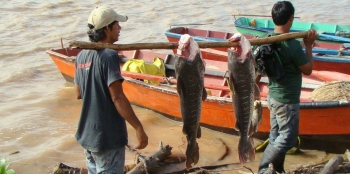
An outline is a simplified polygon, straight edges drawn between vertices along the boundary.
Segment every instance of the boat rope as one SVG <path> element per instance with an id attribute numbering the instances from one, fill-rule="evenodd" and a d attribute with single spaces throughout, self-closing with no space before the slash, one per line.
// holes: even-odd
<path id="1" fill-rule="evenodd" d="M 287 154 L 294 154 L 298 152 L 300 152 L 300 148 L 301 140 L 299 136 L 297 138 L 297 142 L 295 146 L 296 147 L 294 147 L 287 151 Z M 269 143 L 269 138 L 262 143 L 256 146 L 255 149 L 256 152 L 263 152 L 265 148 L 266 148 Z"/>

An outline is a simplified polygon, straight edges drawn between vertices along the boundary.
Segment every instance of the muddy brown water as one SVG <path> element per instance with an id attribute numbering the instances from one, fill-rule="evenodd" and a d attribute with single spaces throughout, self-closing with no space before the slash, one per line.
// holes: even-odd
<path id="1" fill-rule="evenodd" d="M 48 49 L 61 47 L 60 37 L 65 47 L 70 40 L 88 41 L 85 32 L 88 15 L 93 8 L 99 6 L 107 6 L 117 9 L 118 13 L 125 14 L 129 16 L 129 21 L 121 24 L 120 43 L 151 42 L 168 42 L 163 32 L 171 26 L 186 24 L 203 24 L 201 25 L 183 25 L 194 28 L 230 32 L 236 31 L 233 23 L 235 19 L 233 15 L 242 14 L 256 14 L 269 15 L 275 0 L 254 1 L 244 0 L 239 1 L 225 0 L 200 0 L 190 1 L 144 0 L 113 1 L 95 0 L 91 1 L 55 0 L 38 1 L 32 0 L 0 0 L 0 38 L 2 39 L 0 53 L 0 158 L 6 158 L 11 162 L 10 167 L 15 170 L 17 174 L 39 174 L 51 172 L 56 163 L 61 162 L 71 166 L 84 167 L 85 161 L 82 148 L 77 143 L 74 137 L 81 106 L 81 102 L 74 99 L 72 85 L 66 82 L 51 59 L 44 51 Z M 225 173 L 249 173 L 243 166 L 250 167 L 255 173 L 262 154 L 256 153 L 256 160 L 242 165 L 238 164 L 237 147 L 237 136 L 213 131 L 203 128 L 202 138 L 198 140 L 200 148 L 200 161 L 195 167 L 231 163 L 235 164 L 226 169 Z M 182 156 L 185 149 L 185 138 L 181 131 L 181 122 L 172 121 L 152 111 L 134 106 L 135 111 L 143 122 L 150 139 L 149 147 L 139 152 L 143 155 L 149 155 L 156 149 L 160 141 L 173 147 L 173 155 Z M 293 0 L 298 21 L 304 21 L 349 24 L 350 13 L 347 11 L 350 7 L 350 0 L 333 1 L 329 0 L 311 0 L 307 1 L 299 0 Z M 324 151 L 308 150 L 302 150 L 303 153 L 296 155 L 287 155 L 286 168 L 290 168 L 302 164 L 312 164 L 326 159 L 331 155 Z M 162 173 L 183 169 L 184 163 L 165 165 Z M 229 148 L 229 154 L 222 160 L 218 160 L 224 151 L 223 141 Z M 126 164 L 133 163 L 136 154 L 127 152 Z M 135 142 L 133 130 L 131 128 L 129 139 L 131 146 Z M 338 149 L 342 143 L 340 142 L 333 145 L 332 149 Z M 323 141 L 312 147 L 314 149 L 324 145 Z M 9 155 L 14 152 L 20 152 L 13 155 Z M 302 145 L 308 143 L 304 141 Z"/>

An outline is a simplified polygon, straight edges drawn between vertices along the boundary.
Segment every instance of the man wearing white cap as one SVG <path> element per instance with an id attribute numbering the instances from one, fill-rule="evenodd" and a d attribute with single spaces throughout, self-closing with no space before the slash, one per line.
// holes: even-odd
<path id="1" fill-rule="evenodd" d="M 83 50 L 77 55 L 75 63 L 76 69 L 74 81 L 76 94 L 78 99 L 82 99 L 82 109 L 77 131 L 75 135 L 77 140 L 85 150 L 87 167 L 89 174 L 123 174 L 124 163 L 125 159 L 125 146 L 128 142 L 126 124 L 125 119 L 136 131 L 136 137 L 138 141 L 138 145 L 134 149 L 144 149 L 148 144 L 148 138 L 141 123 L 135 114 L 129 101 L 124 94 L 122 86 L 123 78 L 121 75 L 118 52 L 110 49 L 103 49 L 101 50 Z M 88 25 L 89 29 L 87 33 L 91 42 L 114 44 L 118 39 L 121 28 L 118 22 L 126 22 L 128 18 L 125 16 L 117 14 L 113 9 L 104 7 L 98 7 L 93 10 L 90 15 L 88 21 Z"/>

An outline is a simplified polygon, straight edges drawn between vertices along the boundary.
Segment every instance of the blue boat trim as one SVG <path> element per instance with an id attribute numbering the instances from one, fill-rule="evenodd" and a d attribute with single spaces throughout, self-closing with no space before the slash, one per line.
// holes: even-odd
<path id="1" fill-rule="evenodd" d="M 300 108 L 330 108 L 346 106 L 350 106 L 350 100 L 346 101 L 326 101 L 306 102 L 300 102 Z M 331 62 L 329 61 L 337 62 L 341 62 L 350 63 L 350 58 L 329 57 L 323 56 L 314 56 L 314 59 L 320 61 L 326 61 Z M 307 83 L 302 82 L 302 88 L 316 89 L 316 88 L 320 87 L 320 85 Z M 180 39 L 181 36 L 182 35 L 170 32 L 169 31 L 168 29 L 165 33 L 166 36 Z M 218 76 L 223 76 L 223 72 L 206 71 L 206 75 L 207 74 Z M 208 41 L 208 38 L 206 38 L 192 37 L 197 41 Z M 266 83 L 268 83 L 268 78 L 266 77 L 262 77 L 260 81 Z M 166 68 L 173 68 L 173 66 L 169 67 Z"/>
<path id="2" fill-rule="evenodd" d="M 339 36 L 335 36 L 334 34 L 326 33 L 319 33 L 318 39 L 320 40 L 336 42 L 349 43 L 350 43 L 350 38 L 341 37 Z M 240 20 L 245 18 L 241 17 L 236 20 L 235 19 L 234 26 L 237 27 L 254 30 L 264 32 L 270 32 L 274 30 L 269 28 L 253 27 L 242 24 Z M 301 30 L 290 30 L 290 32 L 304 32 Z"/>
<path id="3" fill-rule="evenodd" d="M 325 101 L 309 102 L 301 102 L 300 104 L 300 108 L 324 108 L 337 107 L 346 106 L 350 106 L 350 100 L 346 101 Z"/>
<path id="4" fill-rule="evenodd" d="M 350 55 L 350 51 L 343 51 L 327 49 L 321 49 L 315 48 L 311 51 L 314 53 L 322 54 L 333 55 L 338 55 L 340 52 L 343 55 Z M 222 42 L 223 42 L 228 40 L 220 38 L 204 37 L 196 36 L 192 36 L 196 42 L 211 42 L 209 41 Z M 165 34 L 166 36 L 170 36 L 174 38 L 179 38 L 182 36 L 179 34 L 175 34 L 167 31 Z M 306 50 L 304 49 L 303 49 L 304 51 Z"/>
<path id="5" fill-rule="evenodd" d="M 328 62 L 333 62 L 350 63 L 350 57 L 346 56 L 335 56 L 340 52 L 336 50 L 317 49 L 313 49 L 313 53 L 327 54 L 325 55 L 314 55 L 314 60 Z M 197 42 L 201 42 L 206 41 L 206 42 L 213 41 L 218 41 L 216 42 L 223 41 L 227 41 L 226 39 L 216 38 L 209 38 L 194 36 L 191 37 Z M 180 39 L 181 38 L 181 34 L 180 34 L 169 32 L 170 28 L 169 30 L 166 30 L 165 35 L 169 37 L 176 38 Z M 350 51 L 342 51 L 342 54 L 345 55 L 350 55 Z M 333 57 L 332 55 L 333 53 Z"/>
<path id="6" fill-rule="evenodd" d="M 327 62 L 331 62 L 346 63 L 350 63 L 350 57 L 348 56 L 341 57 L 333 55 L 313 55 L 314 60 Z"/>

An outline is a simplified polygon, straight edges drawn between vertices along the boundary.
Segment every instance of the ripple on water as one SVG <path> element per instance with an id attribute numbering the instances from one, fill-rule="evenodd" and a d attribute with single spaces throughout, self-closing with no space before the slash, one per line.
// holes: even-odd
<path id="1" fill-rule="evenodd" d="M 3 120 L 0 124 L 0 139 L 2 143 L 0 147 L 0 156 L 8 156 L 12 162 L 10 167 L 19 173 L 26 173 L 31 170 L 35 173 L 49 173 L 57 162 L 68 162 L 74 166 L 85 167 L 85 160 L 81 146 L 77 144 L 73 136 L 80 113 L 81 101 L 73 100 L 74 93 L 71 86 L 67 87 L 66 83 L 54 63 L 45 52 L 46 49 L 55 48 L 60 48 L 60 38 L 64 38 L 63 42 L 66 46 L 68 41 L 75 40 L 87 41 L 86 32 L 86 26 L 88 15 L 95 6 L 108 6 L 116 9 L 118 13 L 130 16 L 129 21 L 121 24 L 122 29 L 119 43 L 148 42 L 168 42 L 164 33 L 173 24 L 203 23 L 207 25 L 194 25 L 188 26 L 194 28 L 230 32 L 236 31 L 233 25 L 234 19 L 233 14 L 252 14 L 269 15 L 275 0 L 254 1 L 242 0 L 238 1 L 216 0 L 192 1 L 151 0 L 137 1 L 133 0 L 123 1 L 103 1 L 99 0 L 89 1 L 58 0 L 36 1 L 11 0 L 1 4 L 0 15 L 6 17 L 0 17 L 0 38 L 2 39 L 0 53 L 0 115 Z M 333 1 L 329 0 L 310 0 L 306 1 L 298 0 L 292 0 L 296 10 L 296 16 L 300 16 L 299 21 L 328 22 L 350 24 L 348 10 L 350 6 L 350 0 Z M 182 127 L 178 122 L 169 122 L 161 116 L 153 118 L 158 115 L 140 108 L 136 109 L 149 133 L 150 143 L 149 148 L 141 152 L 153 153 L 152 148 L 156 148 L 160 140 L 165 140 L 164 144 L 171 143 L 175 155 L 183 155 L 179 149 L 183 150 L 183 146 L 185 138 L 181 131 Z M 201 149 L 203 161 L 197 166 L 238 162 L 237 151 L 237 137 L 216 132 L 211 132 L 204 130 Z M 314 163 L 328 157 L 324 152 L 304 150 L 302 154 L 294 155 L 288 155 L 286 159 L 286 168 L 303 163 Z M 231 155 L 222 161 L 211 161 L 210 156 L 211 150 L 218 148 L 222 149 L 220 144 L 212 138 L 220 138 L 229 145 Z M 247 165 L 256 171 L 259 161 L 257 160 Z M 132 162 L 135 158 L 135 154 L 128 154 L 126 162 Z M 130 143 L 135 142 L 135 135 L 131 128 L 130 133 Z M 9 157 L 8 152 L 20 150 L 18 154 Z M 257 159 L 261 157 L 262 153 L 257 153 Z M 182 164 L 175 167 L 183 168 Z M 231 173 L 238 170 L 230 170 Z M 237 165 L 236 169 L 242 167 Z"/>

